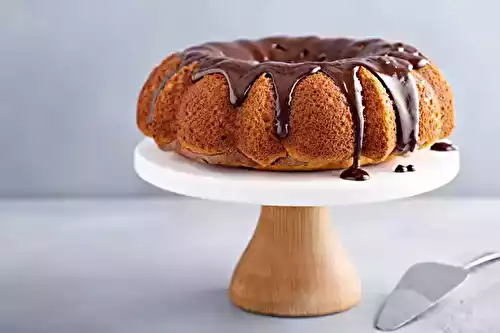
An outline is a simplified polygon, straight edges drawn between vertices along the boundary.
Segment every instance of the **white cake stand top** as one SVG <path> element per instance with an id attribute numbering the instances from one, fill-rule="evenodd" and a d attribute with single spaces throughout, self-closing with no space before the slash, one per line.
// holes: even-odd
<path id="1" fill-rule="evenodd" d="M 359 182 L 344 180 L 339 177 L 341 171 L 299 172 L 269 172 L 207 165 L 187 159 L 175 153 L 161 151 L 151 139 L 145 139 L 136 147 L 134 159 L 135 170 L 142 179 L 162 189 L 193 197 L 214 200 L 282 206 L 320 206 L 353 204 L 384 201 L 412 196 L 433 190 L 451 181 L 459 172 L 459 151 L 439 152 L 427 150 L 418 151 L 407 157 L 399 157 L 389 162 L 378 165 L 362 167 L 370 174 L 371 180 Z M 397 173 L 393 171 L 398 164 L 414 164 L 416 172 Z"/>

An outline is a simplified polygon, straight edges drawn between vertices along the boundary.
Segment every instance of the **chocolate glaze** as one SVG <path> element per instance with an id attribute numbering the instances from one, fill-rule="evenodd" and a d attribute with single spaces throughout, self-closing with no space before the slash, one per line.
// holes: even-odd
<path id="1" fill-rule="evenodd" d="M 413 47 L 400 43 L 390 43 L 381 39 L 370 39 L 358 40 L 347 38 L 336 38 L 322 39 L 315 37 L 290 38 L 286 37 L 272 37 L 255 41 L 241 40 L 230 43 L 209 43 L 189 48 L 180 54 L 182 61 L 180 67 L 196 62 L 198 66 L 193 75 L 193 80 L 198 80 L 208 74 L 219 73 L 225 76 L 229 86 L 229 97 L 232 104 L 237 107 L 244 101 L 253 83 L 264 73 L 272 80 L 275 92 L 276 108 L 276 135 L 284 139 L 290 132 L 290 110 L 294 88 L 305 77 L 314 73 L 321 72 L 330 77 L 343 92 L 352 113 L 355 130 L 353 165 L 341 174 L 342 178 L 352 180 L 367 180 L 369 175 L 358 167 L 362 149 L 364 123 L 362 97 L 362 88 L 357 75 L 360 65 L 375 75 L 386 89 L 393 102 L 396 111 L 397 131 L 397 140 L 396 151 L 403 153 L 414 150 L 417 143 L 419 120 L 417 87 L 410 70 L 425 66 L 429 61 Z M 156 97 L 152 104 L 153 111 Z"/>
<path id="2" fill-rule="evenodd" d="M 437 142 L 433 144 L 430 149 L 436 151 L 456 151 L 457 149 L 458 148 L 450 143 L 444 142 Z"/>

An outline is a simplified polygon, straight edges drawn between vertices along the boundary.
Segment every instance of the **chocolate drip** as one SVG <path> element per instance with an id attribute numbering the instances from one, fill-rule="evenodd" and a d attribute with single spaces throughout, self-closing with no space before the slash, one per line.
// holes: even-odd
<path id="1" fill-rule="evenodd" d="M 399 164 L 394 170 L 394 172 L 399 173 L 411 172 L 415 172 L 416 170 L 415 166 L 411 164 L 410 164 L 406 166 Z"/>
<path id="2" fill-rule="evenodd" d="M 450 143 L 444 142 L 437 142 L 433 144 L 430 149 L 436 151 L 456 151 L 457 149 L 458 148 Z"/>
<path id="3" fill-rule="evenodd" d="M 415 149 L 417 142 L 419 127 L 418 93 L 415 80 L 410 72 L 395 72 L 392 76 L 378 72 L 378 76 L 391 96 L 396 110 L 397 138 L 397 143 L 396 150 L 402 153 L 411 152 Z"/>
<path id="4" fill-rule="evenodd" d="M 426 58 L 411 46 L 400 43 L 390 43 L 380 39 L 355 40 L 347 38 L 321 39 L 314 37 L 291 38 L 281 37 L 274 37 L 255 41 L 242 40 L 231 43 L 209 43 L 187 49 L 182 54 L 183 60 L 181 66 L 195 62 L 199 64 L 193 75 L 193 80 L 198 80 L 209 74 L 218 73 L 224 75 L 228 83 L 230 102 L 235 106 L 241 105 L 254 82 L 263 74 L 272 79 L 275 92 L 276 117 L 276 135 L 283 138 L 290 134 L 290 108 L 295 86 L 306 76 L 320 71 L 330 77 L 343 92 L 352 113 L 355 133 L 353 163 L 351 167 L 342 173 L 341 178 L 353 180 L 367 180 L 369 175 L 358 167 L 362 151 L 364 122 L 361 85 L 357 76 L 360 65 L 371 72 L 382 82 L 392 100 L 396 111 L 397 131 L 397 140 L 396 151 L 404 153 L 414 150 L 417 144 L 419 116 L 418 107 L 418 93 L 415 80 L 410 71 L 428 64 Z"/>
<path id="5" fill-rule="evenodd" d="M 394 172 L 398 173 L 402 173 L 406 172 L 406 167 L 403 165 L 399 164 L 395 169 Z"/>
<path id="6" fill-rule="evenodd" d="M 340 176 L 341 178 L 346 180 L 363 181 L 369 180 L 370 177 L 368 173 L 364 170 L 360 168 L 353 165 L 347 169 L 342 172 Z"/>

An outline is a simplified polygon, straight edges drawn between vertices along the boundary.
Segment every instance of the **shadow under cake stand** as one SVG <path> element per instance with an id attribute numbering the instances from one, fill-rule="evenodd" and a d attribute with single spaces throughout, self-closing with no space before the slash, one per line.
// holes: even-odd
<path id="1" fill-rule="evenodd" d="M 380 165 L 364 167 L 372 179 L 362 182 L 344 180 L 339 177 L 341 171 L 301 172 L 267 172 L 207 165 L 187 159 L 175 153 L 161 151 L 151 139 L 145 139 L 136 147 L 134 162 L 136 171 L 143 180 L 160 188 L 188 196 L 221 201 L 250 203 L 262 205 L 257 227 L 233 274 L 229 290 L 229 299 L 236 305 L 248 311 L 275 316 L 317 316 L 340 312 L 355 306 L 361 298 L 361 286 L 354 267 L 343 249 L 331 223 L 329 205 L 357 204 L 384 201 L 408 197 L 433 190 L 449 182 L 457 175 L 459 168 L 459 151 L 441 152 L 426 150 L 414 152 L 410 157 L 400 157 Z M 416 172 L 396 173 L 392 170 L 399 164 L 414 164 Z"/>

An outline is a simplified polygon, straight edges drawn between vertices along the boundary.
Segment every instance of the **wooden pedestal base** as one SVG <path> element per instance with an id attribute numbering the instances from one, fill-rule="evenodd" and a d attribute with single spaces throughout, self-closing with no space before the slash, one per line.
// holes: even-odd
<path id="1" fill-rule="evenodd" d="M 325 207 L 285 207 L 263 206 L 256 230 L 251 241 L 241 258 L 233 274 L 229 295 L 231 301 L 239 307 L 252 312 L 277 316 L 316 316 L 341 312 L 354 306 L 359 302 L 361 295 L 361 286 L 353 266 L 341 246 L 336 233 L 332 230 L 329 209 Z"/>

